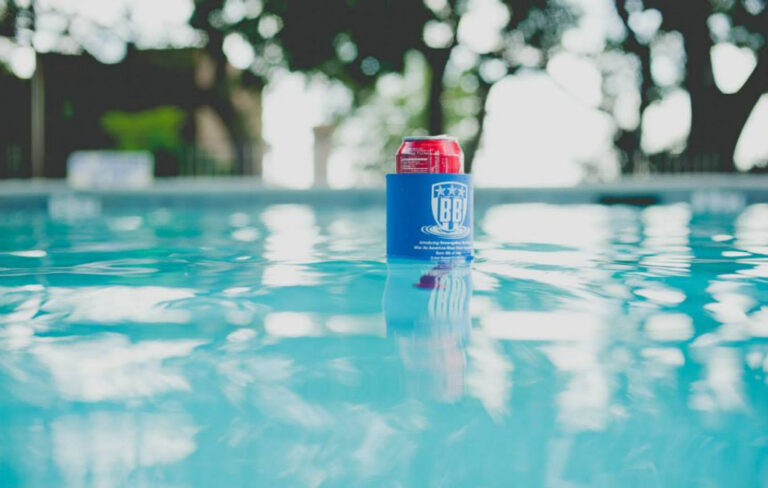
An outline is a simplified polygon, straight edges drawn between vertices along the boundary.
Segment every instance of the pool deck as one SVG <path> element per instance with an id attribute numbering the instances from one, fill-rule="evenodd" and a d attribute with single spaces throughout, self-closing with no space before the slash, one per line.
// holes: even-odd
<path id="1" fill-rule="evenodd" d="M 386 196 L 383 187 L 352 189 L 309 188 L 299 190 L 265 186 L 259 180 L 251 178 L 172 178 L 158 179 L 148 188 L 125 190 L 73 190 L 62 180 L 0 180 L 0 208 L 45 208 L 51 196 L 81 195 L 98 198 L 103 205 L 110 206 L 134 205 L 138 202 L 154 205 L 190 205 L 203 198 L 207 204 L 257 204 L 294 203 L 332 205 L 336 206 L 382 204 Z M 768 203 L 768 175 L 657 175 L 645 177 L 637 176 L 606 183 L 594 183 L 565 187 L 474 188 L 476 205 L 491 205 L 508 203 L 607 204 L 647 205 L 692 202 L 712 207 L 758 203 Z"/>

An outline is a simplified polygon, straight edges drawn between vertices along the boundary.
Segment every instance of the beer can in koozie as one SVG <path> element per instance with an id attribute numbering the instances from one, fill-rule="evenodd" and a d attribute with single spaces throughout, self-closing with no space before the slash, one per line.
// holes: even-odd
<path id="1" fill-rule="evenodd" d="M 396 170 L 397 174 L 416 173 L 463 173 L 464 155 L 458 142 L 455 138 L 444 135 L 437 136 L 416 136 L 404 138 L 396 156 Z"/>
<path id="2" fill-rule="evenodd" d="M 387 258 L 445 261 L 468 260 L 472 258 L 473 230 L 473 190 L 471 176 L 458 172 L 407 172 L 387 175 Z M 439 153 L 433 160 L 441 161 Z M 443 160 L 450 161 L 450 157 Z"/>

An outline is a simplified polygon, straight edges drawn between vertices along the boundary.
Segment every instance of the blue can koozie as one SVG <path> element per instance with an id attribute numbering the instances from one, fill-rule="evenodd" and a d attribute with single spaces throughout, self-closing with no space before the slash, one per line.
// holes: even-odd
<path id="1" fill-rule="evenodd" d="M 395 258 L 439 261 L 444 260 L 468 260 L 472 258 L 473 227 L 473 189 L 470 175 L 463 174 L 428 173 L 387 174 L 387 258 Z"/>

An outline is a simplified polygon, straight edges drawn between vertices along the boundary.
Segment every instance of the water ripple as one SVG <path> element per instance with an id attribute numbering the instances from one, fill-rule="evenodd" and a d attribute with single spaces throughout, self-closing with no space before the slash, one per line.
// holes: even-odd
<path id="1" fill-rule="evenodd" d="M 476 259 L 471 268 L 384 262 L 384 208 L 376 206 L 347 209 L 292 205 L 112 210 L 88 203 L 91 214 L 79 216 L 62 209 L 0 212 L 0 413 L 0 485 L 19 486 L 220 486 L 239 486 L 256 479 L 265 486 L 457 486 L 491 486 L 513 478 L 522 486 L 656 485 L 705 486 L 761 486 L 768 440 L 768 205 L 751 205 L 737 215 L 705 214 L 682 204 L 641 209 L 603 206 L 501 205 L 477 209 Z"/>

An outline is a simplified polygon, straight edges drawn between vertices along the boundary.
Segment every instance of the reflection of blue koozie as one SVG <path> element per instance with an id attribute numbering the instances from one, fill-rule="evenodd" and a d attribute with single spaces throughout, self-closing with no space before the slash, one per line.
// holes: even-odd
<path id="1" fill-rule="evenodd" d="M 471 268 L 469 264 L 433 264 L 398 262 L 390 262 L 387 266 L 387 279 L 383 300 L 383 308 L 387 326 L 388 335 L 407 336 L 451 336 L 461 341 L 468 335 L 471 325 L 469 303 L 472 293 Z"/>
<path id="2" fill-rule="evenodd" d="M 392 258 L 431 260 L 467 260 L 472 258 L 473 220 L 473 190 L 470 176 L 465 174 L 427 173 L 415 173 L 411 174 L 387 174 L 387 257 Z"/>
<path id="3" fill-rule="evenodd" d="M 383 299 L 383 307 L 387 328 L 387 335 L 397 343 L 401 359 L 406 372 L 405 383 L 408 389 L 418 396 L 424 395 L 440 401 L 458 401 L 465 390 L 466 349 L 471 329 L 471 321 L 469 304 L 472 292 L 471 279 L 471 267 L 469 263 L 437 263 L 409 262 L 393 260 L 387 264 L 387 279 Z"/>

